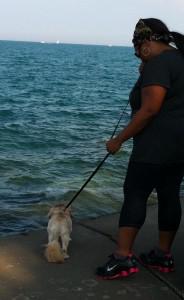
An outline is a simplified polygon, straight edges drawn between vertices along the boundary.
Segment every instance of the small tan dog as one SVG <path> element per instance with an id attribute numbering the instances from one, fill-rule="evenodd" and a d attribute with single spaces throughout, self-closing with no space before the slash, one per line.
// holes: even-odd
<path id="1" fill-rule="evenodd" d="M 63 263 L 65 259 L 69 257 L 69 256 L 67 252 L 68 246 L 71 239 L 70 237 L 72 230 L 71 210 L 68 208 L 64 211 L 65 206 L 62 203 L 51 208 L 48 214 L 49 220 L 47 228 L 48 236 L 48 243 L 45 250 L 45 256 L 48 262 L 59 263 Z M 62 247 L 62 249 L 60 245 L 59 239 L 61 239 Z"/>

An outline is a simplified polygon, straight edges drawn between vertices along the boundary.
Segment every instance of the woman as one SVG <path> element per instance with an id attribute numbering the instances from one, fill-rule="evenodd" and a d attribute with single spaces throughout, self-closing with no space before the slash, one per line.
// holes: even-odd
<path id="1" fill-rule="evenodd" d="M 113 154 L 117 152 L 125 141 L 133 137 L 134 142 L 126 177 L 124 184 L 124 201 L 119 222 L 119 228 L 118 245 L 116 250 L 110 257 L 109 261 L 103 266 L 98 268 L 96 274 L 105 279 L 112 279 L 127 276 L 138 271 L 135 259 L 132 253 L 132 249 L 137 233 L 145 221 L 146 213 L 146 203 L 149 196 L 153 189 L 156 189 L 158 198 L 159 245 L 148 253 L 141 254 L 140 258 L 144 264 L 153 267 L 157 267 L 160 271 L 167 272 L 173 271 L 174 267 L 174 261 L 170 252 L 172 244 L 180 223 L 181 215 L 181 208 L 179 196 L 180 187 L 184 172 L 184 35 L 174 32 L 170 32 L 166 25 L 162 21 L 152 18 L 147 19 L 140 19 L 136 26 L 134 33 L 133 42 L 135 50 L 135 55 L 141 59 L 142 63 L 141 73 L 139 78 L 130 94 L 130 102 L 132 110 L 132 119 L 128 126 L 124 129 L 113 139 L 107 142 L 107 151 Z"/>

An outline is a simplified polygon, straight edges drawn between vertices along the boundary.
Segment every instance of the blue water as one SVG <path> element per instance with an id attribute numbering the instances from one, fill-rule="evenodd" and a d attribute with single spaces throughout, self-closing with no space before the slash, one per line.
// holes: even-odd
<path id="1" fill-rule="evenodd" d="M 45 226 L 47 221 L 46 215 L 50 206 L 61 201 L 69 201 L 106 154 L 105 142 L 111 135 L 120 115 L 122 108 L 128 102 L 128 95 L 138 75 L 138 60 L 134 57 L 132 48 L 123 47 L 90 46 L 80 45 L 48 44 L 0 41 L 0 100 L 1 104 L 0 117 L 0 235 L 23 233 L 33 229 Z M 119 211 L 122 201 L 122 181 L 125 175 L 128 160 L 132 145 L 130 140 L 118 154 L 108 159 L 100 170 L 75 201 L 73 207 L 73 214 L 76 218 L 93 217 Z M 120 126 L 122 127 L 128 122 L 130 115 L 130 109 L 128 106 Z"/>

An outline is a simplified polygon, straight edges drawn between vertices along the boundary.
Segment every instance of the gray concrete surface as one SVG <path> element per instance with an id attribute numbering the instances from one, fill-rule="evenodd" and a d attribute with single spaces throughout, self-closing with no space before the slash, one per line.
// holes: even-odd
<path id="1" fill-rule="evenodd" d="M 118 214 L 107 216 L 91 220 L 86 220 L 76 223 L 74 220 L 72 239 L 69 249 L 70 258 L 63 264 L 50 264 L 46 262 L 43 255 L 44 245 L 47 241 L 47 236 L 46 231 L 40 231 L 32 232 L 25 236 L 20 235 L 2 239 L 0 241 L 0 300 L 72 300 L 76 299 L 87 300 L 96 300 L 121 299 L 128 300 L 137 299 L 154 300 L 165 299 L 169 300 L 184 299 L 184 228 L 182 223 L 173 248 L 176 264 L 176 272 L 165 275 L 155 272 L 151 272 L 140 265 L 140 272 L 125 279 L 109 281 L 104 281 L 97 278 L 94 274 L 95 268 L 105 262 L 108 256 L 115 248 L 115 242 L 117 230 L 118 218 Z M 157 236 L 156 214 L 157 210 L 156 206 L 152 206 L 148 208 L 147 220 L 137 239 L 135 246 L 135 253 L 138 254 L 142 251 L 149 250 L 152 246 L 156 244 Z"/>

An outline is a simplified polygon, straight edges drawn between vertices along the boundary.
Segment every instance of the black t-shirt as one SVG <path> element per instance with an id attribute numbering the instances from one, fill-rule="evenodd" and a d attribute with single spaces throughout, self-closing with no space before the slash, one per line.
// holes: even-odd
<path id="1" fill-rule="evenodd" d="M 134 138 L 132 154 L 130 160 L 133 161 L 159 164 L 184 162 L 184 56 L 176 49 L 172 50 L 166 50 L 146 63 L 140 76 L 130 94 L 130 102 L 132 110 L 132 114 L 135 114 L 137 110 L 139 110 L 141 106 L 141 88 L 152 85 L 157 85 L 165 87 L 167 91 L 165 99 L 160 111 L 141 132 L 137 134 Z"/>

